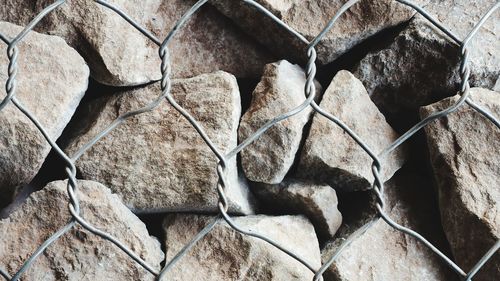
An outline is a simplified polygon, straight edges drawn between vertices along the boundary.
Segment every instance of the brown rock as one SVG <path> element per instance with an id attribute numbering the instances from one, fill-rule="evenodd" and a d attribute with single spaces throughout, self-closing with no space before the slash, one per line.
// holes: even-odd
<path id="1" fill-rule="evenodd" d="M 344 249 L 324 274 L 325 281 L 355 281 L 401 280 L 414 281 L 427 280 L 431 281 L 456 280 L 454 274 L 437 255 L 416 239 L 393 228 L 380 218 L 372 224 L 370 228 L 355 239 Z M 393 220 L 420 233 L 428 240 L 446 253 L 445 238 L 440 225 L 437 204 L 434 200 L 427 173 L 422 173 L 421 167 L 405 166 L 389 181 L 385 185 L 385 210 Z M 362 225 L 355 221 L 349 221 L 347 225 L 343 225 L 337 234 L 337 238 L 326 244 L 322 251 L 323 263 L 328 260 L 346 240 L 345 239 Z M 373 213 L 363 213 L 356 219 L 367 223 L 376 212 L 372 209 Z"/>
<path id="2" fill-rule="evenodd" d="M 313 224 L 320 240 L 332 239 L 342 223 L 342 215 L 337 208 L 338 199 L 335 190 L 327 185 L 321 185 L 293 180 L 286 180 L 281 183 L 273 185 L 269 184 L 260 184 L 253 190 L 262 202 L 271 208 L 276 209 L 281 213 L 285 214 L 296 213 L 306 215 Z"/>
<path id="3" fill-rule="evenodd" d="M 303 128 L 310 118 L 312 111 L 310 106 L 300 113 L 294 116 L 276 124 L 248 146 L 241 153 L 241 160 L 243 169 L 247 178 L 252 181 L 274 184 L 281 182 L 294 162 L 302 138 Z M 246 139 L 270 120 L 295 108 L 306 100 L 304 89 L 306 80 L 304 72 L 298 65 L 293 65 L 283 60 L 278 62 L 266 65 L 263 76 L 254 91 L 250 107 L 240 120 L 239 135 L 240 142 Z M 322 87 L 317 82 L 318 95 Z"/>
<path id="4" fill-rule="evenodd" d="M 381 1 L 361 1 L 350 9 L 348 13 L 341 17 L 332 29 L 317 46 L 318 56 L 318 61 L 324 64 L 332 61 L 357 44 L 374 34 L 384 29 L 398 24 L 412 17 L 413 11 L 406 7 L 393 1 L 383 0 Z M 212 0 L 211 2 L 221 11 L 233 19 L 239 25 L 267 47 L 288 58 L 304 58 L 306 54 L 305 44 L 278 25 L 268 17 L 253 7 L 240 1 L 222 0 Z M 339 9 L 347 1 L 313 0 L 300 1 L 296 0 L 287 1 L 263 0 L 255 1 L 269 10 L 286 24 L 310 40 L 317 36 Z"/>
<path id="5" fill-rule="evenodd" d="M 405 30 L 395 38 L 393 43 L 381 50 L 368 54 L 354 70 L 354 75 L 362 81 L 371 97 L 384 114 L 404 114 L 410 112 L 416 112 L 419 107 L 456 94 L 460 83 L 458 67 L 460 63 L 460 53 L 459 46 L 455 44 L 442 32 L 437 29 L 427 20 L 421 16 L 415 16 Z M 500 34 L 500 27 L 497 23 L 500 18 L 499 13 L 494 13 L 471 41 L 469 45 L 469 57 L 471 73 L 470 85 L 493 89 L 497 83 L 500 73 L 500 57 L 499 53 L 500 45 L 498 38 Z M 464 39 L 481 16 L 494 4 L 497 0 L 462 0 L 456 1 L 444 0 L 437 0 L 426 6 L 426 10 L 460 38 Z"/>
<path id="6" fill-rule="evenodd" d="M 325 182 L 336 189 L 348 191 L 364 190 L 369 188 L 374 179 L 371 168 L 372 161 L 368 154 L 346 133 L 337 125 L 316 112 L 313 119 L 312 125 L 304 146 L 298 168 L 298 173 L 304 177 Z M 348 126 L 377 154 L 390 145 L 398 136 L 372 102 L 360 81 L 347 71 L 340 71 L 335 76 L 323 96 L 320 107 L 341 120 Z M 401 167 L 404 161 L 403 151 L 400 148 L 382 160 L 382 179 L 387 180 Z"/>
<path id="7" fill-rule="evenodd" d="M 83 59 L 60 38 L 31 32 L 18 45 L 19 52 L 16 91 L 15 97 L 41 124 L 54 141 L 58 138 L 74 113 L 87 88 L 89 71 Z M 33 123 L 11 102 L 0 112 L 0 193 L 4 193 L 1 197 L 10 199 L 12 193 L 16 187 L 30 182 L 38 171 L 51 148 L 49 144 Z M 8 70 L 7 44 L 0 43 L 0 80 L 4 83 L 8 80 Z M 0 32 L 6 36 L 13 38 L 22 31 L 21 27 L 5 22 L 0 22 Z M 0 88 L 0 102 L 6 97 L 5 87 Z"/>
<path id="8" fill-rule="evenodd" d="M 128 86 L 142 84 L 161 78 L 158 46 L 151 41 L 113 11 L 90 0 L 77 0 L 66 2 L 51 13 L 37 27 L 38 31 L 61 36 L 81 53 L 89 63 L 92 70 L 92 77 L 100 83 L 117 86 Z M 173 76 L 181 78 L 219 70 L 228 71 L 239 77 L 253 77 L 260 74 L 265 63 L 273 60 L 266 50 L 243 34 L 213 8 L 207 5 L 194 15 L 169 45 L 171 53 Z M 119 0 L 112 3 L 162 40 L 179 19 L 196 1 L 192 0 L 176 0 L 167 2 L 159 0 L 142 1 L 138 0 Z M 45 7 L 54 2 L 50 0 L 40 0 L 35 3 L 29 0 L 17 1 L 8 0 L 0 9 L 0 17 L 12 22 L 24 25 Z"/>
<path id="9" fill-rule="evenodd" d="M 297 261 L 268 243 L 256 238 L 243 235 L 230 228 L 228 224 L 221 221 L 208 235 L 198 242 L 166 275 L 165 280 L 179 281 L 184 280 L 204 280 L 208 281 L 223 280 L 243 280 L 254 281 L 267 280 L 272 281 L 291 280 L 295 281 L 312 280 L 313 273 Z M 281 216 L 277 217 L 255 216 L 248 216 L 233 219 L 239 226 L 267 236 L 299 255 L 313 266 L 319 268 L 320 264 L 319 246 L 312 226 L 306 218 L 299 216 Z M 167 260 L 171 260 L 196 234 L 210 222 L 210 217 L 190 215 L 178 215 L 168 217 L 163 225 L 166 233 Z"/>
<path id="10" fill-rule="evenodd" d="M 23 275 L 21 280 L 37 280 L 46 281 L 67 280 L 71 281 L 82 280 L 154 280 L 154 276 L 145 270 L 118 247 L 102 238 L 91 233 L 77 225 L 47 248 L 47 249 Z M 68 198 L 66 188 L 66 181 L 57 181 L 49 184 L 42 190 L 34 193 L 13 213 L 7 218 L 0 221 L 0 235 L 2 239 L 0 246 L 0 267 L 13 275 L 30 255 L 51 235 L 68 223 L 71 217 L 68 208 Z M 144 224 L 123 205 L 116 195 L 112 194 L 109 189 L 99 183 L 88 181 L 78 181 L 77 195 L 79 199 L 83 217 L 94 226 L 111 234 L 145 260 L 145 261 L 159 271 L 163 255 L 160 244 L 156 239 L 150 237 Z"/>
<path id="11" fill-rule="evenodd" d="M 134 117 L 119 126 L 103 139 L 90 148 L 77 162 L 77 166 L 83 178 L 103 182 L 121 197 L 127 206 L 137 212 L 189 211 L 196 212 L 211 212 L 217 210 L 218 195 L 216 189 L 218 180 L 217 169 L 218 160 L 189 122 L 165 100 L 154 110 Z M 239 92 L 235 77 L 225 72 L 217 72 L 212 74 L 204 74 L 193 78 L 174 80 L 172 87 L 171 94 L 178 103 L 192 114 L 215 144 L 224 153 L 237 146 L 237 129 L 241 111 Z M 88 126 L 76 133 L 66 150 L 72 154 L 89 141 L 121 114 L 141 107 L 157 98 L 161 94 L 159 82 L 145 87 L 119 93 L 99 99 L 89 106 Z M 230 211 L 238 213 L 251 213 L 250 196 L 247 187 L 238 182 L 235 157 L 228 162 L 228 181 L 227 192 L 230 202 Z"/>
<path id="12" fill-rule="evenodd" d="M 500 238 L 500 191 L 498 187 L 500 170 L 500 150 L 500 132 L 496 126 L 483 116 L 464 103 L 461 108 L 449 115 L 431 123 L 425 128 L 432 164 L 439 189 L 440 206 L 443 226 L 458 264 L 466 271 L 472 268 L 479 260 Z M 490 112 L 496 117 L 500 116 L 500 93 L 474 87 L 471 91 L 472 100 Z M 500 257 L 497 253 L 473 279 L 478 281 L 495 280 L 500 278 Z M 455 96 L 422 108 L 421 115 L 425 117 L 436 111 L 441 110 L 455 103 L 459 96 Z"/>

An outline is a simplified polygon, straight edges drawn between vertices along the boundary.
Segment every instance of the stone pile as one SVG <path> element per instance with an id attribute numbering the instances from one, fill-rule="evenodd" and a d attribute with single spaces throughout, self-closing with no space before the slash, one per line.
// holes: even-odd
<path id="1" fill-rule="evenodd" d="M 499 73 L 499 13 L 494 14 L 473 39 L 470 46 L 471 102 L 432 123 L 388 154 L 383 153 L 415 122 L 458 102 L 460 46 L 413 10 L 393 0 L 362 1 L 352 7 L 317 45 L 318 80 L 307 80 L 311 72 L 305 68 L 307 46 L 246 1 L 211 0 L 189 19 L 169 45 L 172 73 L 168 94 L 162 91 L 158 45 L 196 0 L 117 0 L 112 3 L 159 39 L 150 40 L 119 15 L 93 0 L 67 1 L 48 15 L 18 44 L 15 98 L 0 111 L 0 273 L 14 276 L 42 243 L 69 224 L 72 228 L 49 246 L 22 275 L 20 280 L 158 280 L 153 273 L 175 260 L 161 280 L 241 280 L 254 281 L 311 280 L 323 264 L 336 257 L 322 275 L 324 281 L 459 280 L 457 273 L 423 243 L 393 227 L 378 215 L 372 154 L 380 158 L 380 179 L 384 186 L 384 212 L 395 222 L 418 232 L 467 273 L 500 238 L 500 131 L 492 119 L 500 117 Z M 346 1 L 302 0 L 254 1 L 311 41 Z M 424 0 L 416 1 L 462 40 L 495 0 L 476 1 Z M 0 35 L 7 40 L 12 39 L 52 0 L 5 0 L 0 7 Z M 39 123 L 76 165 L 76 187 L 73 195 L 63 161 L 33 123 Z M 500 257 L 497 252 L 474 277 L 475 281 L 500 280 Z M 96 234 L 98 230 L 109 234 L 151 267 L 148 271 L 116 245 Z M 0 43 L 0 79 L 5 83 L 9 76 L 8 45 Z M 355 49 L 363 48 L 362 59 L 350 62 L 346 70 L 331 71 Z M 93 232 L 72 218 L 69 206 L 76 195 L 79 215 L 94 228 Z M 179 258 L 178 253 L 209 225 L 211 229 Z M 375 37 L 381 38 L 377 49 L 362 44 Z M 490 119 L 473 108 L 474 104 L 488 111 Z M 305 88 L 314 84 L 314 97 L 308 97 Z M 126 114 L 153 105 L 151 109 L 132 116 Z M 224 206 L 232 220 L 219 214 Z M 296 112 L 309 99 L 317 108 L 308 105 Z M 388 29 L 399 34 L 384 37 Z M 1 88 L 0 103 L 7 95 Z M 290 112 L 291 118 L 275 119 Z M 275 122 L 266 132 L 261 127 Z M 107 133 L 94 143 L 104 129 Z"/>

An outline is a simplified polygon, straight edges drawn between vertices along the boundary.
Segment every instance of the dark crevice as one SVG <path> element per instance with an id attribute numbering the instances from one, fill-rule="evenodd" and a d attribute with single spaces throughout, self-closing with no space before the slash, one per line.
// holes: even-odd
<path id="1" fill-rule="evenodd" d="M 313 120 L 314 114 L 312 114 L 310 119 L 304 126 L 302 132 L 302 138 L 299 144 L 299 147 L 297 151 L 292 165 L 286 175 L 285 178 L 298 178 L 297 175 L 297 171 L 301 156 L 303 148 L 305 144 L 306 140 L 309 135 Z"/>
<path id="2" fill-rule="evenodd" d="M 136 214 L 139 219 L 144 223 L 147 229 L 149 234 L 154 237 L 160 242 L 162 251 L 166 254 L 165 233 L 163 227 L 163 222 L 165 218 L 166 214 Z M 161 264 L 162 268 L 164 265 L 165 261 L 163 260 Z"/>
<path id="3" fill-rule="evenodd" d="M 429 150 L 424 129 L 420 130 L 412 137 L 407 142 L 409 152 L 406 166 L 408 166 L 415 171 L 417 171 L 420 176 L 425 179 L 426 184 L 421 186 L 421 191 L 426 199 L 428 205 L 433 207 L 427 209 L 432 210 L 432 215 L 427 217 L 432 217 L 435 223 L 426 226 L 422 231 L 423 236 L 429 239 L 431 243 L 435 245 L 448 257 L 452 258 L 451 247 L 445 236 L 439 206 L 439 197 L 437 183 L 435 178 L 429 153 Z M 433 233 L 439 230 L 440 233 Z"/>
<path id="4" fill-rule="evenodd" d="M 260 80 L 261 79 L 242 78 L 238 78 L 237 80 L 239 88 L 241 100 L 242 111 L 242 115 L 248 110 L 251 104 L 252 96 L 253 92 Z"/>

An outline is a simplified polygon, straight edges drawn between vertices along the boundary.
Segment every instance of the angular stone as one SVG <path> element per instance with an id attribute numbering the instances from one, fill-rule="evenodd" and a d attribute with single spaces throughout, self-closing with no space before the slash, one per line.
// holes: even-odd
<path id="1" fill-rule="evenodd" d="M 15 97 L 41 124 L 46 130 L 51 139 L 56 140 L 60 135 L 72 116 L 87 89 L 89 70 L 84 61 L 75 50 L 70 47 L 59 37 L 39 34 L 35 32 L 31 32 L 17 45 L 19 50 L 18 61 L 18 72 L 16 76 L 16 90 Z M 39 170 L 51 147 L 36 127 L 11 101 L 0 113 L 0 193 L 5 193 L 0 196 L 3 200 L 10 199 L 12 193 L 16 187 L 30 182 Z M 0 43 L 0 82 L 5 83 L 8 78 L 8 69 L 7 44 Z M 0 22 L 0 32 L 7 37 L 13 38 L 22 31 L 21 27 L 5 22 Z M 0 88 L 0 102 L 6 97 L 5 87 Z"/>
<path id="2" fill-rule="evenodd" d="M 486 118 L 465 104 L 461 108 L 447 116 L 431 123 L 425 127 L 432 165 L 439 189 L 440 206 L 443 225 L 458 265 L 466 271 L 470 270 L 479 260 L 500 238 L 500 191 L 498 187 L 500 170 L 500 132 L 496 126 Z M 497 118 L 500 114 L 500 97 L 499 93 L 480 88 L 472 88 L 471 93 L 472 100 Z M 474 280 L 495 280 L 500 278 L 500 257 L 497 253 L 474 278 Z M 457 101 L 458 95 L 422 108 L 421 112 L 422 118 L 427 116 L 436 111 L 449 107 Z"/>
<path id="3" fill-rule="evenodd" d="M 337 208 L 338 201 L 336 193 L 334 189 L 327 185 L 321 185 L 293 180 L 286 180 L 281 183 L 273 185 L 269 184 L 259 184 L 253 190 L 262 202 L 281 213 L 286 214 L 294 213 L 306 215 L 313 224 L 320 240 L 332 239 L 342 223 L 342 215 Z"/>
<path id="4" fill-rule="evenodd" d="M 151 41 L 113 11 L 90 0 L 68 1 L 49 14 L 46 19 L 39 24 L 36 29 L 41 32 L 59 35 L 80 52 L 88 62 L 92 71 L 92 77 L 100 83 L 117 86 L 128 86 L 142 84 L 161 78 L 160 67 L 161 61 L 158 54 L 158 46 Z M 183 78 L 220 70 L 228 71 L 239 77 L 254 77 L 260 74 L 264 64 L 273 60 L 271 55 L 261 46 L 246 36 L 233 25 L 230 20 L 221 15 L 213 7 L 206 5 L 191 18 L 169 45 L 171 54 L 173 77 Z M 175 0 L 166 2 L 161 0 L 144 1 L 140 0 L 118 0 L 111 3 L 118 7 L 141 25 L 152 32 L 159 40 L 163 40 L 175 23 L 196 1 Z M 0 18 L 16 23 L 24 25 L 45 7 L 54 2 L 51 0 L 43 0 L 34 2 L 30 0 L 16 1 L 7 0 L 0 8 Z"/>
<path id="5" fill-rule="evenodd" d="M 323 64 L 331 62 L 357 44 L 374 34 L 386 28 L 394 26 L 407 20 L 414 14 L 412 10 L 400 4 L 387 0 L 380 1 L 361 1 L 352 7 L 349 12 L 340 18 L 332 29 L 319 43 L 316 48 L 318 53 L 318 61 Z M 255 8 L 241 1 L 223 0 L 212 0 L 211 2 L 220 10 L 267 47 L 285 57 L 294 59 L 306 57 L 306 44 L 301 41 Z M 316 0 L 292 0 L 288 1 L 278 0 L 257 0 L 257 2 L 266 8 L 285 23 L 309 40 L 317 36 L 346 1 Z"/>
<path id="6" fill-rule="evenodd" d="M 135 116 L 115 129 L 107 136 L 90 148 L 77 162 L 77 166 L 83 178 L 95 180 L 104 183 L 120 196 L 127 206 L 137 212 L 185 211 L 208 212 L 217 210 L 218 195 L 216 189 L 218 180 L 217 169 L 218 160 L 191 124 L 172 107 L 167 101 L 163 100 L 157 108 L 152 111 Z M 241 115 L 241 107 L 238 86 L 235 77 L 225 72 L 216 72 L 212 74 L 204 74 L 193 78 L 174 80 L 171 92 L 173 98 L 195 118 L 220 151 L 226 152 L 237 146 L 237 132 L 238 122 Z M 159 82 L 151 85 L 100 98 L 88 106 L 88 124 L 75 134 L 66 150 L 72 154 L 89 141 L 120 115 L 126 112 L 137 109 L 151 102 L 161 94 Z M 250 196 L 247 187 L 239 183 L 236 166 L 236 159 L 232 158 L 228 163 L 228 181 L 227 192 L 230 202 L 230 211 L 240 213 L 251 213 Z"/>
<path id="7" fill-rule="evenodd" d="M 368 54 L 354 70 L 354 75 L 362 81 L 372 99 L 384 114 L 395 114 L 411 112 L 417 112 L 419 107 L 456 94 L 460 83 L 459 75 L 460 53 L 459 46 L 419 14 L 410 23 L 406 29 L 401 32 L 387 48 Z M 493 89 L 498 80 L 500 73 L 500 44 L 498 39 L 500 35 L 500 25 L 497 24 L 500 19 L 500 14 L 494 13 L 471 41 L 469 47 L 469 57 L 471 73 L 470 81 L 471 85 Z M 424 8 L 441 22 L 461 39 L 465 37 L 484 13 L 494 4 L 497 0 L 463 0 L 453 1 L 435 1 Z"/>
<path id="8" fill-rule="evenodd" d="M 372 224 L 370 228 L 355 238 L 340 254 L 323 275 L 326 281 L 343 281 L 364 280 L 368 281 L 389 280 L 404 280 L 413 281 L 426 280 L 431 281 L 456 280 L 456 275 L 441 259 L 423 244 L 414 238 L 396 230 L 380 219 Z M 389 181 L 385 185 L 385 210 L 394 221 L 418 232 L 438 248 L 446 253 L 446 239 L 441 229 L 437 204 L 432 198 L 433 194 L 428 173 L 422 173 L 422 168 L 418 166 L 409 168 L 405 166 Z M 351 221 L 348 225 L 343 225 L 337 234 L 337 238 L 326 244 L 322 251 L 323 263 L 328 260 L 360 225 L 356 222 Z M 355 218 L 367 223 L 376 212 L 370 214 L 364 212 L 361 217 Z"/>
<path id="9" fill-rule="evenodd" d="M 223 280 L 267 280 L 271 281 L 286 280 L 312 280 L 313 273 L 297 261 L 268 243 L 256 238 L 244 235 L 231 228 L 226 222 L 220 221 L 211 232 L 196 244 L 167 274 L 165 280 L 204 280 L 208 281 Z M 316 269 L 320 267 L 320 257 L 319 246 L 312 226 L 307 219 L 301 216 L 282 216 L 276 217 L 256 216 L 234 218 L 235 223 L 244 229 L 250 229 L 255 232 L 267 236 L 301 257 Z M 211 221 L 210 217 L 190 215 L 174 215 L 166 218 L 164 225 L 166 236 L 167 260 L 171 260 L 195 235 Z"/>
<path id="10" fill-rule="evenodd" d="M 22 276 L 22 280 L 41 280 L 45 281 L 70 280 L 154 280 L 154 276 L 139 265 L 118 247 L 102 238 L 91 233 L 78 224 L 76 226 L 49 246 L 45 252 L 37 258 L 35 262 Z M 19 270 L 25 260 L 51 235 L 68 223 L 71 217 L 68 208 L 68 198 L 65 181 L 50 182 L 43 190 L 34 193 L 6 219 L 0 220 L 0 235 L 2 239 L 0 246 L 0 267 L 12 275 Z M 99 229 L 109 233 L 159 271 L 163 255 L 160 244 L 155 238 L 150 237 L 144 224 L 123 205 L 117 196 L 111 193 L 109 189 L 98 183 L 90 181 L 78 181 L 77 193 L 80 203 L 82 216 L 91 224 Z"/>
<path id="11" fill-rule="evenodd" d="M 300 113 L 276 124 L 241 152 L 241 160 L 243 169 L 247 178 L 252 181 L 274 184 L 281 182 L 294 162 L 302 137 L 304 125 L 309 121 L 312 110 L 308 107 Z M 266 65 L 261 81 L 254 90 L 250 107 L 240 120 L 239 135 L 240 142 L 246 139 L 270 120 L 297 107 L 306 100 L 304 89 L 306 81 L 304 71 L 297 65 L 293 65 L 283 60 L 278 62 Z M 321 90 L 319 83 L 315 83 L 319 94 Z"/>
<path id="12" fill-rule="evenodd" d="M 325 182 L 337 190 L 350 191 L 369 189 L 374 178 L 371 170 L 372 161 L 368 154 L 346 133 L 337 125 L 316 112 L 313 119 L 312 125 L 301 154 L 298 170 L 299 176 Z M 361 82 L 349 72 L 344 70 L 337 73 L 326 91 L 320 104 L 321 108 L 339 119 L 352 129 L 371 149 L 375 154 L 379 153 L 397 139 L 398 135 L 386 122 L 384 117 L 370 99 Z M 399 148 L 384 159 L 381 159 L 382 163 L 381 177 L 385 180 L 389 179 L 404 163 L 404 150 Z"/>

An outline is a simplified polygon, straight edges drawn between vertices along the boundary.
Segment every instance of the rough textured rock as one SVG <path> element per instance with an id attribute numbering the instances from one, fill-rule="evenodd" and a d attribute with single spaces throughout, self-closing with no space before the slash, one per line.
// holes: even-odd
<path id="1" fill-rule="evenodd" d="M 163 280 L 205 280 L 209 281 L 222 280 L 267 280 L 271 281 L 286 280 L 312 280 L 313 273 L 300 263 L 271 245 L 259 239 L 243 235 L 230 228 L 228 224 L 221 220 L 210 233 L 196 244 L 169 272 Z M 311 265 L 320 268 L 320 257 L 319 246 L 312 226 L 307 219 L 301 216 L 281 216 L 277 217 L 255 216 L 248 216 L 233 219 L 239 226 L 265 235 L 299 255 Z M 191 215 L 174 215 L 165 220 L 164 227 L 166 234 L 167 260 L 171 260 L 201 229 L 210 222 L 211 218 Z"/>
<path id="2" fill-rule="evenodd" d="M 22 280 L 41 280 L 45 281 L 68 280 L 72 281 L 81 280 L 154 280 L 154 276 L 149 273 L 113 244 L 91 233 L 78 225 L 51 245 L 23 275 Z M 0 221 L 0 234 L 2 238 L 0 245 L 0 267 L 6 270 L 12 275 L 19 269 L 22 264 L 47 238 L 65 225 L 71 218 L 68 208 L 68 198 L 66 188 L 66 181 L 58 181 L 48 184 L 43 190 L 33 193 L 26 202 L 7 218 Z M 116 195 L 112 194 L 109 189 L 98 183 L 90 181 L 78 181 L 79 187 L 77 194 L 79 199 L 83 217 L 90 223 L 101 230 L 108 232 L 158 270 L 163 259 L 160 243 L 149 235 L 145 225 L 124 206 Z"/>
<path id="3" fill-rule="evenodd" d="M 282 181 L 293 163 L 301 141 L 304 125 L 309 121 L 312 111 L 310 107 L 302 112 L 286 120 L 276 124 L 241 152 L 241 160 L 243 169 L 247 178 L 252 181 L 274 184 Z M 240 142 L 246 139 L 270 120 L 295 108 L 306 100 L 304 89 L 306 80 L 304 72 L 298 65 L 293 65 L 283 60 L 278 62 L 266 65 L 263 76 L 254 91 L 250 107 L 240 120 L 239 135 Z M 316 83 L 318 95 L 321 89 L 319 83 Z"/>
<path id="4" fill-rule="evenodd" d="M 324 117 L 316 113 L 308 136 L 303 147 L 298 169 L 298 173 L 303 177 L 326 182 L 335 189 L 351 191 L 368 189 L 373 181 L 373 175 L 371 169 L 372 160 L 366 152 L 346 133 L 337 125 Z M 347 71 L 340 71 L 335 76 L 323 96 L 320 107 L 341 120 L 347 125 L 377 154 L 390 145 L 398 136 L 394 130 L 387 124 L 384 117 L 370 99 L 361 82 Z M 382 161 L 382 178 L 387 180 L 401 167 L 404 161 L 403 149 L 398 149 Z"/>
<path id="5" fill-rule="evenodd" d="M 369 229 L 353 240 L 351 244 L 344 249 L 335 261 L 324 274 L 325 281 L 352 281 L 363 280 L 367 281 L 396 280 L 416 281 L 423 280 L 435 281 L 448 280 L 456 280 L 455 274 L 430 250 L 417 240 L 394 229 L 380 219 L 373 223 Z M 386 211 L 393 220 L 420 233 L 438 248 L 446 253 L 446 239 L 440 225 L 438 208 L 433 196 L 429 175 L 423 171 L 422 166 L 405 166 L 389 181 L 385 185 L 385 192 Z M 348 225 L 343 225 L 339 231 L 336 239 L 327 244 L 322 250 L 323 263 L 327 261 L 350 234 L 357 230 L 360 224 L 351 220 Z M 364 213 L 355 219 L 367 222 L 373 214 Z"/>
<path id="6" fill-rule="evenodd" d="M 161 78 L 160 69 L 160 59 L 158 55 L 158 46 L 148 39 L 127 22 L 114 12 L 90 0 L 68 1 L 50 14 L 37 27 L 37 31 L 58 35 L 66 39 L 69 44 L 77 49 L 88 61 L 92 71 L 92 77 L 103 84 L 122 86 L 143 84 Z M 258 76 L 264 64 L 273 60 L 266 50 L 233 26 L 230 20 L 221 15 L 212 7 L 206 6 L 192 17 L 170 44 L 173 77 L 189 77 L 217 70 L 225 70 L 239 77 Z M 119 0 L 112 3 L 158 37 L 162 41 L 175 23 L 196 1 L 192 0 L 176 0 L 167 2 L 160 0 L 143 1 L 139 0 Z M 0 18 L 16 23 L 25 25 L 34 15 L 53 2 L 52 0 L 32 0 L 8 1 L 0 7 Z"/>
<path id="7" fill-rule="evenodd" d="M 435 176 L 438 184 L 441 213 L 444 228 L 458 264 L 467 272 L 500 238 L 500 191 L 498 187 L 500 170 L 500 150 L 500 131 L 490 121 L 465 104 L 460 109 L 444 118 L 435 121 L 426 127 L 426 134 Z M 493 114 L 497 119 L 500 115 L 500 93 L 474 87 L 471 91 L 472 100 Z M 500 257 L 497 253 L 493 260 L 489 261 L 474 280 L 495 280 L 500 278 Z M 422 108 L 421 112 L 422 118 L 434 112 L 443 109 L 455 103 L 458 97 L 456 96 Z"/>
<path id="8" fill-rule="evenodd" d="M 37 118 L 52 139 L 57 139 L 72 116 L 84 94 L 87 87 L 89 71 L 83 59 L 60 38 L 31 32 L 18 44 L 19 48 L 16 99 Z M 5 193 L 0 197 L 10 199 L 10 195 L 16 187 L 30 182 L 40 168 L 51 147 L 32 122 L 10 102 L 0 113 L 0 193 Z M 8 70 L 7 45 L 2 42 L 0 46 L 0 82 L 5 83 L 8 78 Z M 6 22 L 0 22 L 0 32 L 13 39 L 23 28 Z M 5 87 L 0 88 L 0 101 L 6 97 Z"/>
<path id="9" fill-rule="evenodd" d="M 337 208 L 338 199 L 335 190 L 329 186 L 286 179 L 286 180 L 279 184 L 259 184 L 253 190 L 262 201 L 268 206 L 283 214 L 296 213 L 306 215 L 313 224 L 320 240 L 332 239 L 342 223 L 342 215 Z"/>
<path id="10" fill-rule="evenodd" d="M 341 17 L 332 29 L 317 46 L 318 56 L 318 61 L 322 63 L 329 63 L 355 45 L 372 35 L 388 27 L 394 26 L 410 18 L 414 12 L 404 6 L 388 0 L 380 1 L 362 1 L 351 8 L 348 13 Z M 234 19 L 236 23 L 265 45 L 276 52 L 288 58 L 304 58 L 306 54 L 305 44 L 253 7 L 240 1 L 222 0 L 211 0 L 214 5 L 225 14 Z M 259 0 L 257 2 L 266 8 L 292 28 L 310 40 L 317 36 L 339 9 L 347 1 L 313 0 L 300 1 L 296 0 L 289 1 Z"/>
<path id="11" fill-rule="evenodd" d="M 354 75 L 362 81 L 371 97 L 384 114 L 394 114 L 410 112 L 417 112 L 418 107 L 432 103 L 449 96 L 455 95 L 459 87 L 459 73 L 460 53 L 459 46 L 452 43 L 450 38 L 436 28 L 424 18 L 418 15 L 413 19 L 405 30 L 395 38 L 394 42 L 384 49 L 368 54 L 354 70 Z M 494 89 L 500 74 L 500 44 L 498 38 L 500 36 L 499 13 L 494 13 L 471 41 L 469 47 L 470 53 L 471 85 Z M 474 25 L 497 0 L 475 0 L 443 1 L 435 0 L 424 8 L 453 32 L 461 39 L 465 38 Z"/>
<path id="12" fill-rule="evenodd" d="M 218 160 L 189 122 L 164 99 L 155 110 L 134 117 L 119 126 L 103 139 L 87 151 L 77 162 L 77 166 L 84 178 L 98 181 L 107 185 L 122 198 L 126 205 L 137 212 L 178 211 L 216 211 L 218 197 L 216 189 L 218 178 L 216 169 Z M 193 78 L 174 80 L 171 92 L 175 100 L 189 112 L 198 121 L 217 148 L 226 153 L 237 145 L 237 129 L 241 111 L 240 97 L 236 80 L 233 75 L 223 72 L 216 72 L 212 74 L 204 74 Z M 89 106 L 89 124 L 78 131 L 66 150 L 72 154 L 90 140 L 120 115 L 149 103 L 161 94 L 159 82 L 148 86 L 101 98 Z M 231 202 L 231 211 L 241 213 L 251 213 L 248 189 L 238 182 L 235 157 L 228 164 L 228 182 L 227 193 Z"/>

